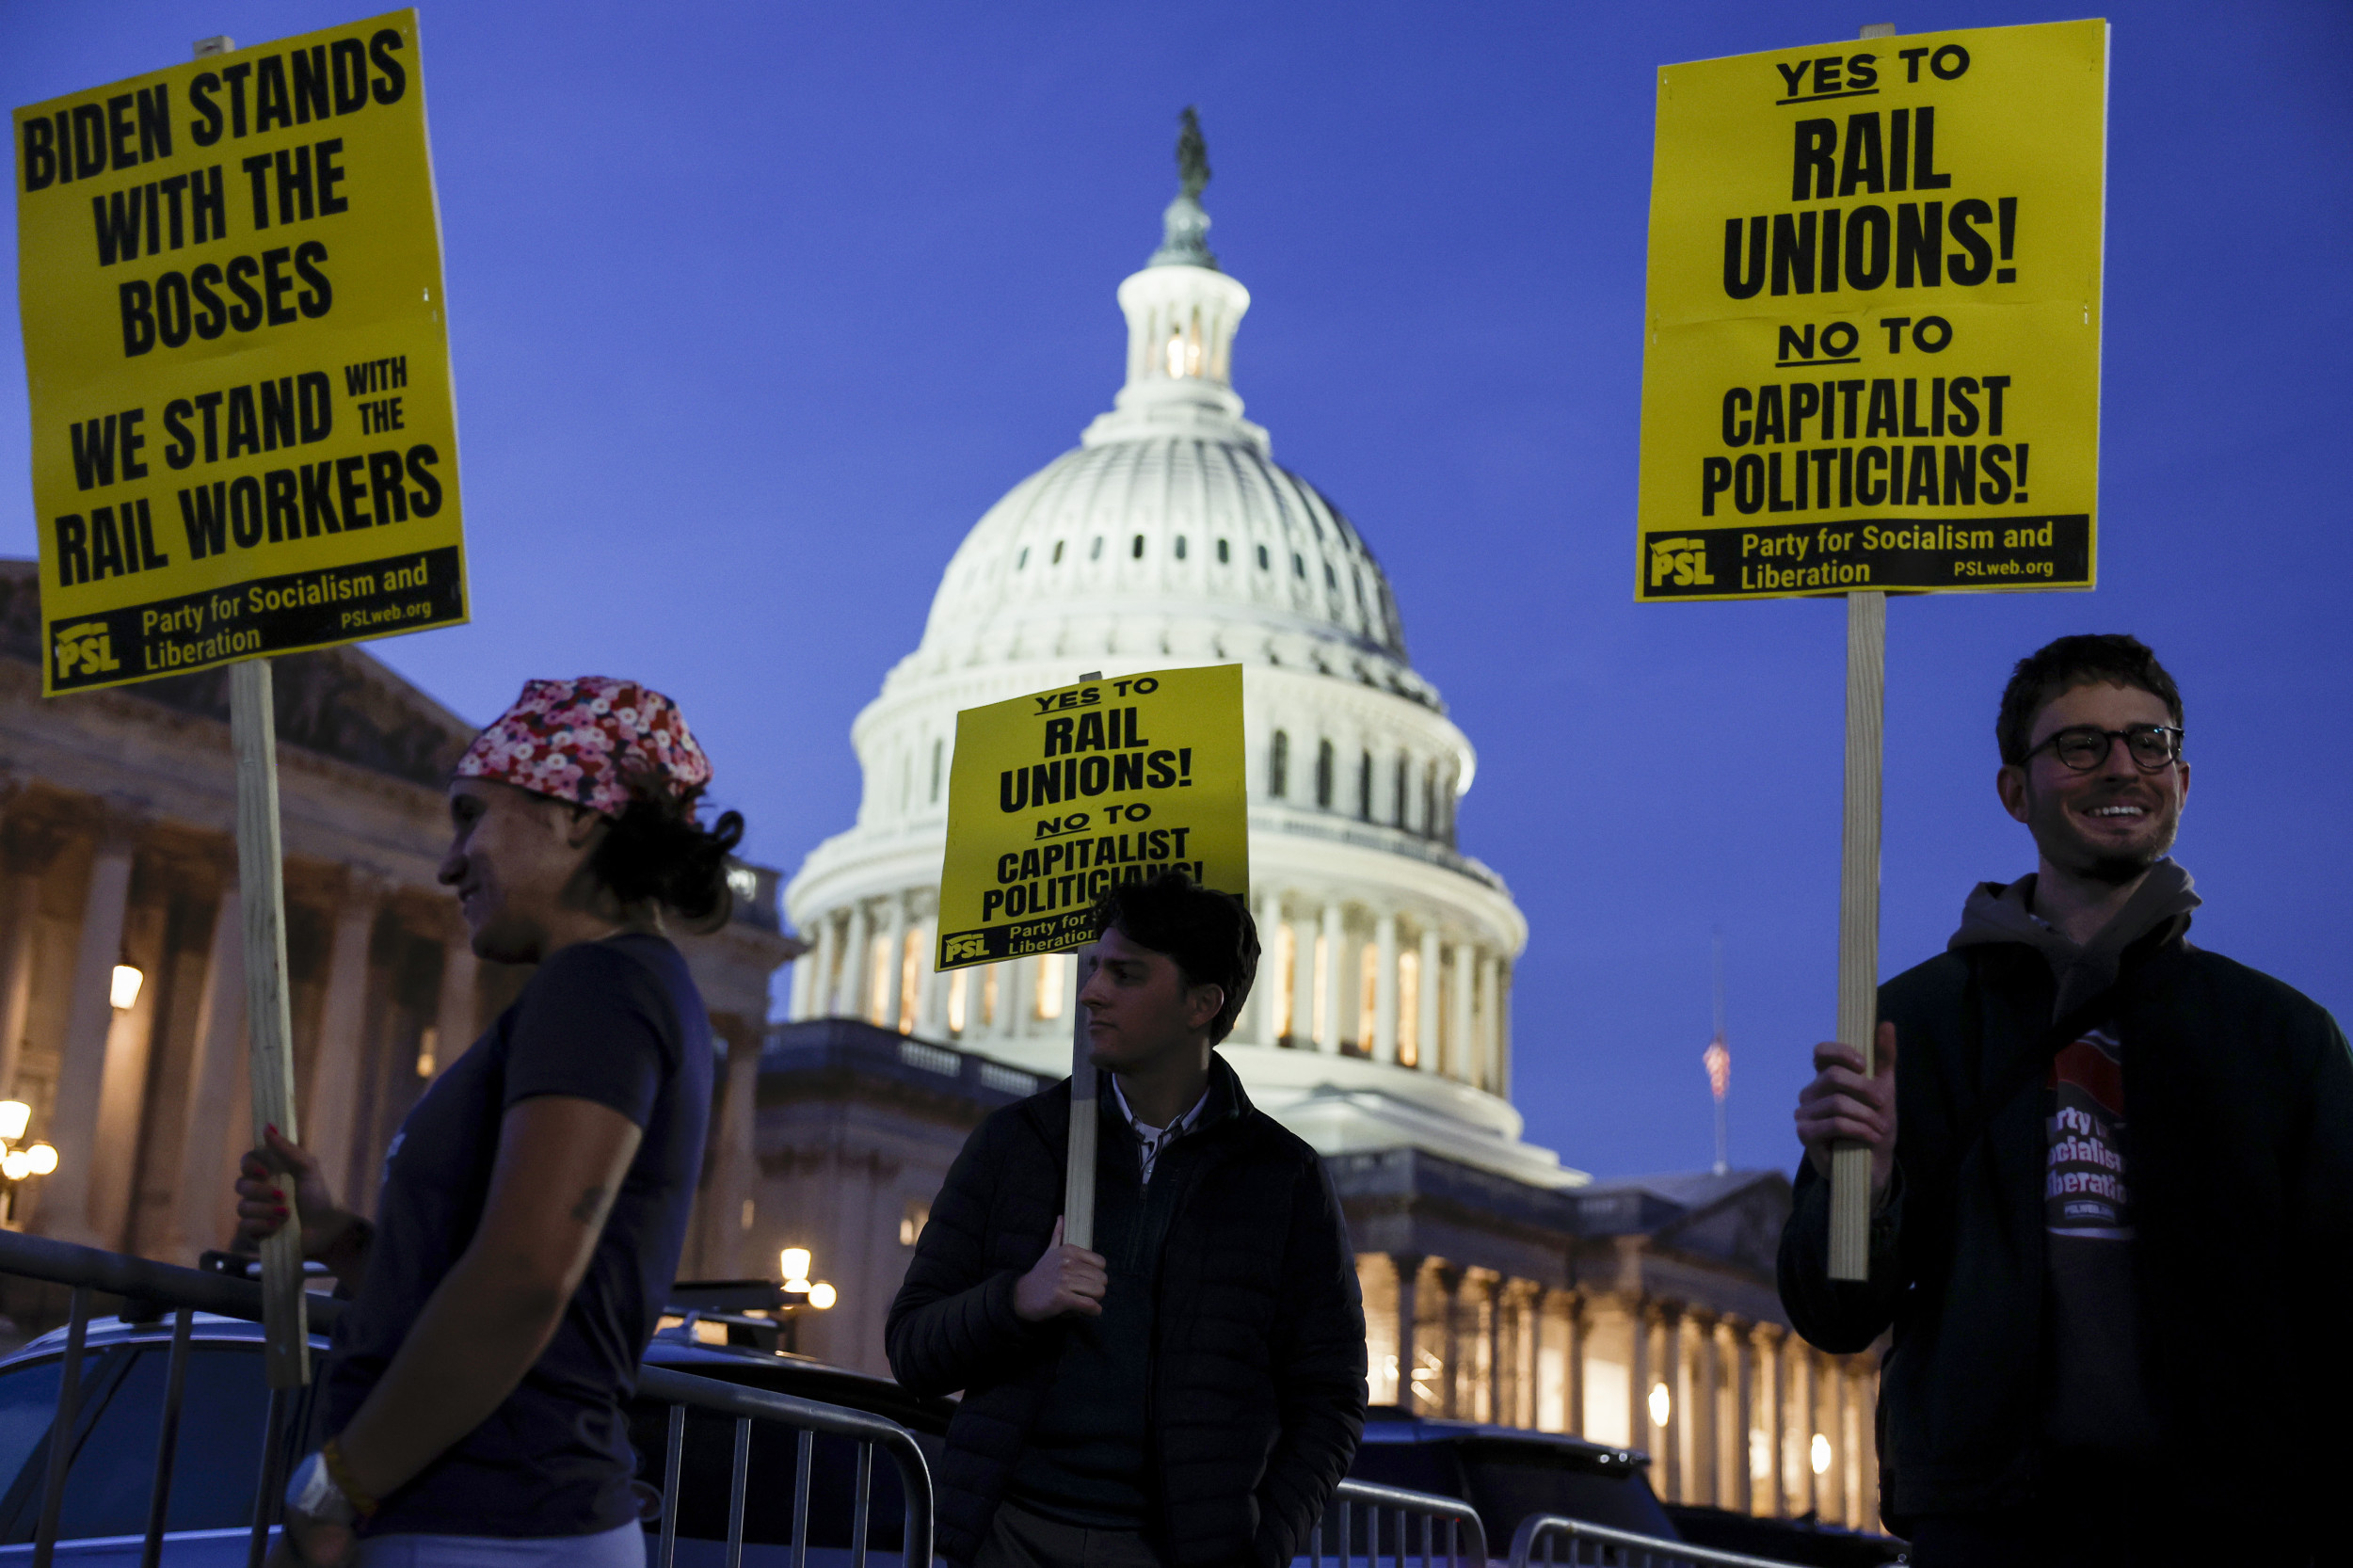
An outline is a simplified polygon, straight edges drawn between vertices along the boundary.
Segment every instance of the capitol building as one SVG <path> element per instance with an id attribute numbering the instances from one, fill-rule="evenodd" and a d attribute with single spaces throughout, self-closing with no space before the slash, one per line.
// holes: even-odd
<path id="1" fill-rule="evenodd" d="M 1252 298 L 1207 247 L 1206 161 L 1190 128 L 1160 247 L 1116 291 L 1128 325 L 1124 385 L 1072 449 L 1025 479 L 983 516 L 948 562 L 919 645 L 891 669 L 852 729 L 864 783 L 856 822 L 813 851 L 785 888 L 786 912 L 808 950 L 792 968 L 788 1019 L 773 1031 L 759 1071 L 756 1200 L 743 1204 L 743 1271 L 760 1273 L 781 1245 L 811 1248 L 841 1304 L 798 1324 L 802 1351 L 882 1371 L 882 1320 L 950 1161 L 979 1119 L 1069 1072 L 1077 964 L 1063 953 L 939 973 L 933 967 L 952 755 L 958 712 L 1101 676 L 1231 663 L 1243 667 L 1253 907 L 1263 950 L 1256 987 L 1224 1051 L 1256 1101 L 1324 1156 L 1360 1257 L 1372 1400 L 1428 1415 L 1562 1432 L 1649 1452 L 1661 1496 L 1748 1513 L 1877 1521 L 1870 1434 L 1877 1357 L 1823 1355 L 1790 1335 L 1772 1283 L 1772 1257 L 1790 1187 L 1777 1171 L 1705 1172 L 1599 1184 L 1525 1138 L 1513 1090 L 1513 973 L 1529 934 L 1502 876 L 1457 844 L 1457 808 L 1475 780 L 1476 751 L 1408 654 L 1399 598 L 1362 533 L 1310 481 L 1280 466 L 1234 387 L 1237 338 Z M 1566 1049 L 1573 1025 L 1545 1018 L 1545 1048 Z"/>
<path id="2" fill-rule="evenodd" d="M 1247 420 L 1231 382 L 1235 341 L 1251 298 L 1202 243 L 1208 219 L 1188 193 L 1169 207 L 1166 244 L 1117 291 L 1128 325 L 1126 384 L 1076 447 L 1020 484 L 979 520 L 948 565 L 920 645 L 891 671 L 852 731 L 865 781 L 856 824 L 812 853 L 787 890 L 789 914 L 815 952 L 794 970 L 792 1017 L 856 1016 L 1056 1078 L 1069 1071 L 1076 962 L 1059 953 L 938 975 L 931 966 L 957 712 L 1101 674 L 1109 678 L 1178 665 L 1242 664 L 1255 911 L 1263 951 L 1257 987 L 1225 1050 L 1257 1102 L 1330 1155 L 1415 1145 L 1546 1189 L 1585 1179 L 1519 1138 L 1523 1120 L 1509 1102 L 1512 968 L 1526 943 L 1527 925 L 1499 875 L 1456 849 L 1456 806 L 1474 777 L 1475 750 L 1409 660 L 1395 594 L 1362 535 L 1310 482 L 1273 462 L 1268 431 Z"/>

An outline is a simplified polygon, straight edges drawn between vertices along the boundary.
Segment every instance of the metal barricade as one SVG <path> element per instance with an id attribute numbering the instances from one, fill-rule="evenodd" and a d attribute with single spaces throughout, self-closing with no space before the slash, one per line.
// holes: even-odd
<path id="1" fill-rule="evenodd" d="M 1327 1562 L 1327 1542 L 1338 1568 L 1346 1568 L 1360 1558 L 1370 1568 L 1386 1561 L 1402 1568 L 1410 1561 L 1423 1568 L 1441 1562 L 1451 1568 L 1483 1568 L 1488 1559 L 1483 1528 L 1474 1509 L 1458 1499 L 1345 1479 L 1310 1535 L 1306 1560 L 1316 1568 Z M 1418 1545 L 1411 1540 L 1418 1522 Z"/>
<path id="2" fill-rule="evenodd" d="M 259 1322 L 263 1292 L 255 1282 L 0 1230 L 0 1272 L 70 1288 L 65 1346 L 31 1563 L 48 1568 L 56 1558 L 61 1512 L 82 1400 L 82 1363 L 97 1295 L 147 1304 L 172 1322 L 156 1453 L 140 1558 L 142 1568 L 158 1568 L 162 1558 L 196 1312 Z M 725 1563 L 740 1568 L 754 1423 L 775 1423 L 796 1432 L 792 1568 L 806 1568 L 812 1453 L 819 1433 L 845 1438 L 856 1444 L 856 1496 L 850 1560 L 859 1568 L 868 1562 L 868 1517 L 874 1449 L 883 1448 L 896 1467 L 905 1505 L 901 1560 L 910 1568 L 931 1568 L 934 1536 L 933 1492 L 928 1464 L 910 1432 L 872 1414 L 644 1365 L 637 1382 L 641 1397 L 669 1407 L 658 1568 L 673 1568 L 677 1550 L 678 1499 L 687 1412 L 697 1408 L 734 1418 L 734 1439 Z M 280 1512 L 289 1423 L 297 1400 L 273 1390 L 256 1477 L 257 1501 L 248 1551 L 248 1568 L 260 1568 Z M 310 1321 L 319 1329 L 330 1328 L 345 1304 L 315 1293 L 309 1300 Z"/>
<path id="3" fill-rule="evenodd" d="M 1785 1562 L 1638 1534 L 1554 1515 L 1537 1514 L 1524 1519 L 1515 1530 L 1509 1560 L 1512 1568 L 1530 1568 L 1531 1563 L 1564 1568 L 1793 1568 Z M 1566 1544 L 1567 1556 L 1557 1555 L 1556 1547 Z"/>

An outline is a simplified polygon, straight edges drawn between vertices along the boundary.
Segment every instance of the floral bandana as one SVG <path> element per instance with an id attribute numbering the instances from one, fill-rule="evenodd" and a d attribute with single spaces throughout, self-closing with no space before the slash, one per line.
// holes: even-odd
<path id="1" fill-rule="evenodd" d="M 599 676 L 567 680 L 527 680 L 520 696 L 499 719 L 479 734 L 454 769 L 456 776 L 488 778 L 618 817 L 631 798 L 632 786 L 658 788 L 690 803 L 711 780 L 712 766 L 671 699 L 636 683 Z"/>

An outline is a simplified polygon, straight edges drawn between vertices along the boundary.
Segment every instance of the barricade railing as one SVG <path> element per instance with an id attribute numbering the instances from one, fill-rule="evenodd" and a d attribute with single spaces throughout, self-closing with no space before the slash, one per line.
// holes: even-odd
<path id="1" fill-rule="evenodd" d="M 171 1319 L 171 1340 L 140 1561 L 143 1568 L 158 1568 L 162 1559 L 196 1312 L 257 1322 L 262 1319 L 262 1290 L 257 1282 L 0 1230 L 0 1272 L 69 1288 L 65 1343 L 31 1561 L 34 1568 L 49 1568 L 54 1560 L 82 1399 L 82 1365 L 97 1296 L 121 1297 Z M 893 1461 L 905 1504 L 900 1560 L 910 1568 L 931 1568 L 934 1533 L 934 1497 L 928 1464 L 910 1432 L 872 1414 L 644 1365 L 637 1381 L 641 1397 L 668 1407 L 658 1568 L 673 1568 L 677 1551 L 680 1488 L 688 1409 L 701 1409 L 734 1420 L 726 1561 L 732 1568 L 742 1561 L 752 1432 L 757 1422 L 796 1431 L 792 1564 L 805 1568 L 814 1440 L 820 1434 L 847 1438 L 856 1445 L 856 1504 L 852 1518 L 851 1561 L 866 1565 L 874 1449 L 881 1448 Z M 290 1422 L 297 1401 L 283 1391 L 271 1391 L 264 1447 L 256 1466 L 256 1500 L 248 1554 L 248 1568 L 260 1568 L 281 1512 Z M 308 1306 L 313 1327 L 330 1329 L 345 1304 L 312 1294 Z"/>
<path id="2" fill-rule="evenodd" d="M 1509 1560 L 1512 1568 L 1529 1568 L 1532 1563 L 1561 1568 L 1792 1568 L 1786 1562 L 1642 1535 L 1555 1515 L 1536 1514 L 1524 1519 L 1515 1530 Z M 1564 1545 L 1566 1556 L 1557 1553 Z"/>
<path id="3" fill-rule="evenodd" d="M 1310 1535 L 1306 1560 L 1317 1568 L 1330 1560 L 1344 1568 L 1360 1559 L 1372 1568 L 1385 1562 L 1403 1568 L 1410 1562 L 1424 1568 L 1442 1562 L 1452 1568 L 1483 1568 L 1488 1559 L 1483 1528 L 1476 1511 L 1459 1499 L 1344 1479 Z"/>

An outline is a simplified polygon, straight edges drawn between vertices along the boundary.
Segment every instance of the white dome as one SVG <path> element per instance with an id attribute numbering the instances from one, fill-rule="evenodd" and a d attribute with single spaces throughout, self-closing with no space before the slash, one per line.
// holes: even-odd
<path id="1" fill-rule="evenodd" d="M 1073 965 L 1034 958 L 942 976 L 930 969 L 954 718 L 959 710 L 1066 683 L 1080 676 L 1228 662 L 1243 664 L 1254 888 L 1263 954 L 1253 999 L 1225 1049 L 1259 1103 L 1329 1155 L 1412 1144 L 1547 1186 L 1581 1181 L 1549 1152 L 1517 1142 L 1522 1120 L 1509 1103 L 1509 981 L 1526 926 L 1498 876 L 1453 848 L 1454 804 L 1471 781 L 1475 756 L 1430 683 L 1411 668 L 1390 584 L 1354 527 L 1312 484 L 1278 466 L 1229 385 L 1232 341 L 1250 298 L 1198 243 L 1208 220 L 1188 194 L 1170 206 L 1168 245 L 1118 292 L 1130 327 L 1127 386 L 1074 449 L 1018 485 L 982 518 L 948 565 L 919 647 L 894 668 L 852 730 L 866 783 L 856 825 L 813 851 L 786 891 L 788 910 L 816 951 L 795 967 L 792 1016 L 856 1016 L 1058 1077 L 1068 1069 Z"/>

